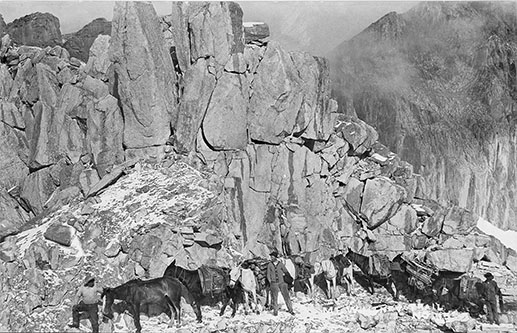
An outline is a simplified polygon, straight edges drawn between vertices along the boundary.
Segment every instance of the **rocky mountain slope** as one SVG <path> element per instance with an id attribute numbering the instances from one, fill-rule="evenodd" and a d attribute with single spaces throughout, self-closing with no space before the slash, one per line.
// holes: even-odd
<path id="1" fill-rule="evenodd" d="M 57 17 L 49 13 L 45 13 L 35 12 L 37 13 L 30 14 L 15 20 L 6 25 L 4 32 L 10 35 L 11 39 L 20 45 L 38 46 L 42 47 L 60 45 L 62 40 L 59 21 Z"/>
<path id="2" fill-rule="evenodd" d="M 17 19 L 7 25 L 0 14 L 0 37 L 8 34 L 13 43 L 18 45 L 35 46 L 43 48 L 49 46 L 61 46 L 67 50 L 70 56 L 86 62 L 88 59 L 89 50 L 92 44 L 98 35 L 111 35 L 111 23 L 103 18 L 99 18 L 95 19 L 76 32 L 64 35 L 61 34 L 59 19 L 50 13 L 43 13 L 37 12 Z"/>
<path id="3" fill-rule="evenodd" d="M 380 141 L 413 165 L 426 181 L 426 195 L 443 203 L 452 203 L 468 209 L 504 228 L 517 229 L 515 221 L 517 203 L 513 190 L 516 186 L 515 167 L 515 111 L 517 107 L 516 63 L 517 45 L 517 8 L 515 3 L 475 2 L 429 2 L 420 4 L 404 14 L 389 13 L 354 38 L 338 47 L 331 56 L 333 71 L 333 89 L 342 113 L 355 114 L 379 130 Z"/>
<path id="4" fill-rule="evenodd" d="M 362 120 L 337 112 L 337 102 L 330 98 L 330 77 L 328 61 L 302 52 L 289 52 L 265 36 L 266 25 L 243 24 L 241 8 L 234 3 L 173 3 L 170 16 L 158 18 L 151 4 L 142 2 L 116 2 L 110 36 L 99 35 L 92 45 L 87 63 L 80 62 L 60 46 L 42 48 L 14 45 L 7 34 L 2 39 L 0 50 L 0 153 L 0 196 L 0 274 L 2 293 L 0 300 L 0 324 L 8 330 L 21 331 L 63 330 L 69 318 L 73 291 L 86 273 L 95 273 L 100 284 L 112 286 L 133 278 L 148 278 L 161 275 L 166 266 L 175 259 L 184 267 L 195 268 L 204 263 L 230 266 L 246 257 L 267 256 L 273 248 L 285 254 L 309 254 L 312 262 L 327 257 L 345 245 L 363 253 L 381 252 L 393 257 L 402 251 L 421 250 L 426 260 L 443 270 L 465 272 L 484 260 L 516 270 L 517 254 L 477 228 L 477 215 L 456 205 L 442 205 L 425 197 L 422 177 L 413 172 L 413 167 L 379 142 L 379 132 Z"/>

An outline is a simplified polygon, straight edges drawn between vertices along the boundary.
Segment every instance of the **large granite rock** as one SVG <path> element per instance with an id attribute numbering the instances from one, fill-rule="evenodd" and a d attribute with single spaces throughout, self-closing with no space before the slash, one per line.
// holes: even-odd
<path id="1" fill-rule="evenodd" d="M 244 52 L 244 41 L 242 21 L 242 11 L 236 3 L 230 2 L 185 2 L 183 10 L 186 14 L 188 22 L 190 43 L 190 55 L 192 62 L 200 58 L 213 57 L 216 63 L 222 66 L 226 65 L 232 54 Z"/>
<path id="2" fill-rule="evenodd" d="M 97 18 L 92 21 L 76 32 L 65 36 L 66 40 L 62 47 L 66 48 L 71 56 L 86 62 L 88 61 L 89 53 L 90 48 L 95 40 L 100 35 L 111 35 L 111 22 L 103 18 Z"/>
<path id="3" fill-rule="evenodd" d="M 383 224 L 378 228 L 379 232 L 383 234 L 400 235 L 409 235 L 417 229 L 418 225 L 417 213 L 410 205 L 402 204 L 394 216 L 390 218 L 387 222 Z"/>
<path id="4" fill-rule="evenodd" d="M 382 224 L 395 215 L 401 205 L 406 194 L 403 188 L 395 184 L 386 178 L 379 177 L 377 178 L 367 180 L 365 185 L 361 207 L 361 211 L 368 219 L 368 226 L 371 230 Z"/>
<path id="5" fill-rule="evenodd" d="M 434 265 L 437 269 L 446 271 L 459 272 L 468 272 L 472 266 L 474 253 L 473 249 L 447 249 L 443 250 L 439 250 L 428 252 L 425 260 Z"/>
<path id="6" fill-rule="evenodd" d="M 28 165 L 28 147 L 23 132 L 14 129 L 4 123 L 0 123 L 0 185 L 4 188 L 9 188 L 14 185 L 20 183 L 27 176 L 29 171 Z"/>
<path id="7" fill-rule="evenodd" d="M 361 155 L 370 150 L 373 145 L 378 139 L 378 135 L 374 128 L 369 125 L 363 121 L 359 119 L 351 119 L 343 115 L 340 115 L 337 121 L 336 130 L 341 133 L 344 139 L 349 143 L 354 154 Z"/>
<path id="8" fill-rule="evenodd" d="M 110 46 L 110 59 L 114 62 L 115 80 L 124 118 L 124 145 L 128 148 L 139 148 L 165 144 L 171 134 L 171 124 L 175 125 L 177 117 L 177 104 L 176 79 L 171 58 L 168 51 L 165 47 L 165 42 L 158 18 L 152 4 L 140 2 L 116 2 L 112 26 L 112 36 Z"/>
<path id="9" fill-rule="evenodd" d="M 190 56 L 190 46 L 188 28 L 187 3 L 183 2 L 172 2 L 172 11 L 170 15 L 161 16 L 160 20 L 166 43 L 166 46 L 171 54 L 175 70 L 180 73 L 185 73 L 192 63 L 196 63 L 196 61 L 192 60 Z"/>
<path id="10" fill-rule="evenodd" d="M 96 169 L 101 178 L 116 165 L 124 161 L 123 140 L 123 119 L 122 114 L 119 108 L 117 99 L 110 95 L 106 95 L 100 99 L 94 101 L 94 107 L 88 109 L 89 113 L 87 123 L 88 128 L 87 139 Z"/>
<path id="11" fill-rule="evenodd" d="M 44 236 L 47 239 L 55 242 L 61 245 L 70 246 L 71 244 L 73 234 L 70 226 L 58 223 L 53 224 L 45 231 Z"/>
<path id="12" fill-rule="evenodd" d="M 47 167 L 34 172 L 33 172 L 26 177 L 22 186 L 21 199 L 25 201 L 34 213 L 38 214 L 42 212 L 48 199 L 57 187 L 51 175 L 51 171 L 49 167 Z"/>
<path id="13" fill-rule="evenodd" d="M 247 104 L 248 98 L 247 85 L 243 83 L 245 77 L 235 74 L 225 73 L 217 81 L 216 86 L 211 96 L 210 102 L 203 121 L 203 134 L 209 145 L 215 150 L 244 150 L 248 142 L 247 131 Z"/>
<path id="14" fill-rule="evenodd" d="M 184 77 L 185 87 L 181 96 L 179 105 L 178 118 L 174 134 L 175 138 L 174 143 L 177 150 L 181 152 L 188 152 L 194 149 L 195 140 L 213 93 L 216 81 L 215 75 L 209 73 L 209 62 L 204 59 L 198 59 L 186 72 Z M 245 126 L 245 123 L 240 125 Z M 239 96 L 241 94 L 239 89 Z"/>
<path id="15" fill-rule="evenodd" d="M 87 62 L 85 70 L 86 73 L 95 78 L 100 79 L 104 81 L 108 81 L 108 76 L 109 70 L 111 63 L 109 55 L 109 48 L 111 37 L 106 35 L 99 35 L 93 42 L 89 50 L 88 62 Z"/>
<path id="16" fill-rule="evenodd" d="M 43 47 L 50 46 L 60 45 L 62 41 L 59 19 L 50 13 L 43 13 L 37 12 L 17 19 L 7 25 L 7 33 L 9 34 L 13 41 L 20 45 L 27 45 Z"/>
<path id="17" fill-rule="evenodd" d="M 289 53 L 282 49 L 279 44 L 272 42 L 267 45 L 267 50 L 257 69 L 252 85 L 253 94 L 250 100 L 248 119 L 250 136 L 254 140 L 276 144 L 280 143 L 284 138 L 295 133 L 314 140 L 327 140 L 331 133 L 330 118 L 330 112 L 328 106 L 328 67 L 324 62 L 304 53 Z"/>
<path id="18" fill-rule="evenodd" d="M 5 190 L 0 189 L 0 239 L 8 235 L 13 234 L 19 231 L 20 227 L 26 222 L 24 217 L 18 204 Z"/>
<path id="19" fill-rule="evenodd" d="M 69 157 L 73 163 L 77 162 L 84 151 L 84 134 L 79 127 L 77 122 L 68 115 L 81 104 L 82 100 L 81 90 L 71 85 L 65 85 L 60 91 L 56 102 L 52 106 L 40 100 L 35 104 L 33 112 L 35 113 L 32 135 L 28 138 L 30 141 L 30 166 L 36 168 L 53 164 L 59 160 L 63 154 Z M 54 91 L 52 86 L 43 86 L 49 90 Z M 49 78 L 55 79 L 55 76 L 51 76 L 51 72 L 48 72 Z"/>
<path id="20" fill-rule="evenodd" d="M 438 236 L 442 230 L 444 218 L 447 213 L 447 208 L 440 205 L 436 202 L 432 200 L 422 200 L 423 207 L 430 215 L 430 217 L 426 218 L 422 226 L 422 233 L 430 237 Z"/>
<path id="21" fill-rule="evenodd" d="M 471 212 L 464 209 L 460 207 L 455 206 L 450 209 L 445 217 L 443 221 L 442 232 L 448 235 L 455 235 L 459 234 L 463 235 L 467 235 L 475 228 L 477 223 L 477 219 Z"/>

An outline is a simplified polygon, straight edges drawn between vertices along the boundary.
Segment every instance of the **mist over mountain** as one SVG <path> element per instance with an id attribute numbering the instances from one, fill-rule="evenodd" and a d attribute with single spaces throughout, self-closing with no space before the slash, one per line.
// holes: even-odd
<path id="1" fill-rule="evenodd" d="M 356 115 L 379 130 L 380 140 L 409 162 L 426 178 L 427 194 L 443 203 L 451 202 L 472 210 L 504 228 L 517 228 L 515 221 L 517 202 L 514 192 L 517 182 L 515 175 L 516 156 L 515 149 L 517 143 L 515 132 L 517 104 L 516 68 L 517 54 L 517 8 L 515 3 L 481 2 L 425 2 L 402 14 L 388 13 L 352 39 L 344 42 L 331 54 L 333 93 L 339 104 L 340 112 Z"/>
<path id="2" fill-rule="evenodd" d="M 369 2 L 329 1 L 325 2 L 313 1 L 298 2 L 288 1 L 270 2 L 247 1 L 239 3 L 244 10 L 244 21 L 264 21 L 270 26 L 271 38 L 280 42 L 288 50 L 304 51 L 319 56 L 325 56 L 343 40 L 348 40 L 389 11 L 403 12 L 414 6 L 417 2 L 397 2 L 387 1 Z"/>

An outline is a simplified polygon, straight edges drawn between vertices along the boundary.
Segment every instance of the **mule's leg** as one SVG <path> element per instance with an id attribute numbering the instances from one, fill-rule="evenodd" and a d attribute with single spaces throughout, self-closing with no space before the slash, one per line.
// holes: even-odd
<path id="1" fill-rule="evenodd" d="M 245 315 L 248 315 L 250 309 L 249 302 L 249 296 L 248 291 L 244 290 L 243 289 L 244 297 L 244 303 L 245 311 Z"/>
<path id="2" fill-rule="evenodd" d="M 370 288 L 370 292 L 373 296 L 374 292 L 374 286 L 373 279 L 370 277 L 366 278 L 368 279 L 368 283 Z"/>
<path id="3" fill-rule="evenodd" d="M 392 282 L 391 278 L 387 278 L 384 286 L 393 298 L 395 300 L 397 300 L 397 296 L 394 291 L 392 287 Z"/>
<path id="4" fill-rule="evenodd" d="M 350 295 L 353 295 L 354 291 L 354 288 L 353 283 L 354 285 L 353 279 L 354 281 L 353 273 L 353 269 L 352 265 L 347 268 L 347 278 L 349 282 L 349 287 L 348 287 Z"/>
<path id="5" fill-rule="evenodd" d="M 173 324 L 174 318 L 177 322 L 177 327 L 181 326 L 181 320 L 180 305 L 181 299 L 182 298 L 178 299 L 171 300 L 171 298 L 167 296 L 165 296 L 165 298 L 168 304 L 171 311 L 171 315 L 170 320 L 171 318 L 171 325 L 169 326 L 173 326 Z"/>
<path id="6" fill-rule="evenodd" d="M 174 304 L 176 308 L 176 314 L 177 326 L 180 327 L 181 325 L 181 302 L 180 300 L 175 304 Z"/>
<path id="7" fill-rule="evenodd" d="M 142 328 L 141 326 L 140 319 L 140 305 L 139 303 L 135 303 L 133 307 L 134 325 L 135 323 L 136 331 L 138 333 L 140 333 Z"/>
<path id="8" fill-rule="evenodd" d="M 266 294 L 266 297 L 265 308 L 268 309 L 270 308 L 270 304 L 271 302 L 270 298 L 271 294 L 271 289 L 268 285 L 268 288 L 267 286 L 265 290 Z"/>
<path id="9" fill-rule="evenodd" d="M 332 280 L 332 299 L 336 299 L 337 298 L 336 294 L 337 288 L 337 277 L 334 277 Z"/>
<path id="10" fill-rule="evenodd" d="M 394 280 L 391 277 L 390 279 L 390 283 L 393 287 L 395 289 L 394 296 L 394 300 L 397 301 L 399 300 L 399 289 L 395 284 Z"/>
<path id="11" fill-rule="evenodd" d="M 314 296 L 314 282 L 315 274 L 311 274 L 311 275 L 308 281 L 310 292 L 310 297 L 313 298 Z"/>
<path id="12" fill-rule="evenodd" d="M 260 312 L 260 310 L 258 304 L 256 291 L 254 289 L 252 292 L 252 296 L 255 308 L 255 311 L 258 315 Z"/>
<path id="13" fill-rule="evenodd" d="M 223 316 L 226 308 L 229 302 L 229 297 L 223 297 L 222 306 L 220 313 L 220 316 Z"/>
<path id="14" fill-rule="evenodd" d="M 232 298 L 232 312 L 231 317 L 233 318 L 235 315 L 238 307 L 237 296 L 236 294 L 235 297 Z"/>
<path id="15" fill-rule="evenodd" d="M 196 314 L 197 320 L 200 324 L 202 321 L 202 317 L 201 310 L 200 306 L 199 301 L 195 301 L 194 311 Z"/>

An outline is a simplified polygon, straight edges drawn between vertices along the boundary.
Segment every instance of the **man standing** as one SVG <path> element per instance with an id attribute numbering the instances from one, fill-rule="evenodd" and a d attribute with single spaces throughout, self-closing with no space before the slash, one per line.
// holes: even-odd
<path id="1" fill-rule="evenodd" d="M 285 301 L 287 307 L 290 314 L 294 315 L 294 313 L 288 290 L 287 285 L 284 280 L 284 275 L 289 274 L 285 266 L 278 259 L 278 252 L 274 251 L 270 255 L 272 260 L 267 267 L 267 280 L 269 281 L 271 292 L 271 299 L 275 316 L 279 315 L 278 314 L 278 292 L 280 291 Z"/>
<path id="2" fill-rule="evenodd" d="M 79 328 L 80 316 L 80 312 L 87 312 L 92 327 L 93 333 L 99 333 L 98 312 L 98 304 L 101 300 L 100 296 L 102 293 L 102 288 L 99 286 L 95 286 L 95 279 L 92 277 L 87 277 L 83 286 L 79 287 L 76 295 L 75 304 L 72 308 L 73 320 L 73 324 L 68 326 L 72 327 Z"/>
<path id="3" fill-rule="evenodd" d="M 484 283 L 484 297 L 485 303 L 487 307 L 487 318 L 489 323 L 495 323 L 499 326 L 499 315 L 497 309 L 497 298 L 501 299 L 500 300 L 500 304 L 502 304 L 502 294 L 497 284 L 494 279 L 494 277 L 491 273 L 487 273 L 483 276 L 487 279 Z"/>

